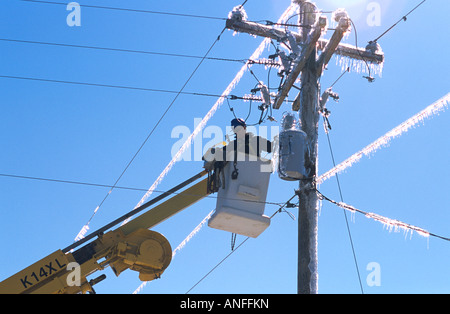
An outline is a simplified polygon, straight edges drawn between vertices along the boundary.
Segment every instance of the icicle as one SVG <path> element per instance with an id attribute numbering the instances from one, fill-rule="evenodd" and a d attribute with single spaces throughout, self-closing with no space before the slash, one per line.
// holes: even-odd
<path id="1" fill-rule="evenodd" d="M 371 213 L 366 213 L 365 215 L 367 218 L 372 219 L 381 223 L 390 231 L 388 232 L 398 232 L 401 230 L 405 230 L 403 231 L 407 232 L 411 231 L 411 236 L 413 231 L 415 231 L 420 235 L 424 237 L 429 237 L 430 233 L 427 231 L 423 229 L 403 222 L 393 219 L 388 218 L 377 214 Z"/>
<path id="2" fill-rule="evenodd" d="M 359 60 L 346 56 L 340 55 L 336 55 L 336 65 L 340 65 L 342 72 L 343 72 L 350 68 L 350 71 L 360 74 L 363 73 L 368 75 L 368 66 L 370 68 L 371 74 L 377 75 L 381 78 L 384 65 L 384 63 L 376 64 L 377 63 L 367 62 L 367 63 L 363 60 Z"/>
<path id="3" fill-rule="evenodd" d="M 149 281 L 145 281 L 141 283 L 141 285 L 131 294 L 139 294 L 147 284 L 148 282 Z"/>
<path id="4" fill-rule="evenodd" d="M 264 99 L 261 97 L 256 96 L 253 94 L 244 94 L 242 97 L 242 101 L 245 102 L 255 101 L 258 102 L 264 102 Z"/>
<path id="5" fill-rule="evenodd" d="M 276 174 L 278 172 L 279 160 L 279 135 L 276 135 L 273 140 L 272 143 L 273 143 L 272 148 L 273 146 L 272 157 L 272 163 L 271 161 L 272 167 L 272 173 Z"/>
<path id="6" fill-rule="evenodd" d="M 74 241 L 77 242 L 85 237 L 85 236 L 89 229 L 89 223 L 85 224 L 75 238 Z"/>
<path id="7" fill-rule="evenodd" d="M 450 102 L 450 93 L 439 100 L 404 122 L 361 150 L 322 175 L 317 180 L 317 184 L 319 184 L 350 167 L 364 156 L 369 156 L 382 147 L 388 145 L 391 140 L 400 136 L 411 128 L 415 126 L 420 122 L 424 122 L 425 119 L 442 111 L 447 107 Z"/>
<path id="8" fill-rule="evenodd" d="M 385 228 L 390 232 L 394 231 L 395 232 L 399 232 L 399 230 L 403 230 L 407 233 L 416 231 L 419 235 L 429 238 L 430 234 L 427 230 L 413 225 L 408 224 L 398 220 L 393 219 L 373 213 L 360 210 L 354 207 L 343 202 L 337 202 L 326 197 L 322 195 L 323 198 L 332 203 L 340 207 L 353 213 L 357 212 L 364 215 L 368 218 L 379 222 L 383 224 L 383 228 Z"/>
<path id="9" fill-rule="evenodd" d="M 89 229 L 89 225 L 92 219 L 95 215 L 99 209 L 100 207 L 100 205 L 98 205 L 95 209 L 90 219 L 89 220 L 82 228 L 75 238 L 74 241 L 77 242 L 85 237 L 85 236 Z M 108 195 L 112 192 L 112 189 L 109 190 Z"/>

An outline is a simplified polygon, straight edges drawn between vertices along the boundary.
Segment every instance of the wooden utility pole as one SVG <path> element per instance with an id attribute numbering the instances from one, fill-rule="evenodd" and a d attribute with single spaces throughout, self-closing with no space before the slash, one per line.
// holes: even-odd
<path id="1" fill-rule="evenodd" d="M 310 294 L 317 293 L 318 284 L 317 255 L 318 217 L 319 200 L 315 190 L 315 182 L 312 180 L 300 180 L 298 193 L 299 199 L 298 226 L 298 259 L 297 288 L 298 294 Z M 296 103 L 300 110 L 300 118 L 302 126 L 302 130 L 307 134 L 311 161 L 310 170 L 310 176 L 314 179 L 318 169 L 318 151 L 319 93 L 319 76 L 317 72 L 317 50 L 315 46 L 313 50 L 301 72 L 301 90 L 297 98 Z M 308 33 L 308 29 L 314 25 L 317 8 L 311 3 L 307 2 L 300 5 L 299 20 L 300 29 L 303 43 L 307 45 Z"/>
<path id="2" fill-rule="evenodd" d="M 318 171 L 318 128 L 321 103 L 319 79 L 333 54 L 337 54 L 370 63 L 380 64 L 384 62 L 384 56 L 381 51 L 370 47 L 363 49 L 340 43 L 345 33 L 350 30 L 351 21 L 347 14 L 344 10 L 338 10 L 333 15 L 337 24 L 336 28 L 330 40 L 320 39 L 328 24 L 327 18 L 320 15 L 319 11 L 314 4 L 306 0 L 292 0 L 299 6 L 298 17 L 299 32 L 295 33 L 256 23 L 246 21 L 238 16 L 228 19 L 226 24 L 227 28 L 237 31 L 274 39 L 290 48 L 290 67 L 285 70 L 286 79 L 273 100 L 273 109 L 279 109 L 300 75 L 301 81 L 300 92 L 295 99 L 292 109 L 299 112 L 303 131 L 307 134 L 310 154 L 310 165 L 304 165 L 310 169 L 310 178 L 306 180 L 301 180 L 298 192 L 299 200 L 298 229 L 298 286 L 297 293 L 302 294 L 318 294 L 318 258 L 317 252 L 319 200 L 316 191 L 315 181 Z M 322 51 L 319 57 L 318 50 Z"/>

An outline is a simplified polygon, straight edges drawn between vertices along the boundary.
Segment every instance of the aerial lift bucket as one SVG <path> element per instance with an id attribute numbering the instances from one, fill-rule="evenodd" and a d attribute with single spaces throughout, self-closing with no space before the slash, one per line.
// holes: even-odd
<path id="1" fill-rule="evenodd" d="M 264 215 L 265 204 L 272 168 L 270 160 L 266 160 L 258 157 L 257 160 L 249 160 L 249 156 L 239 152 L 237 157 L 236 168 L 238 172 L 237 178 L 234 179 L 233 172 L 235 172 L 234 163 L 230 162 L 223 168 L 225 181 L 224 186 L 220 188 L 217 194 L 217 201 L 215 211 L 208 223 L 209 227 L 234 233 L 254 238 L 258 237 L 270 224 L 270 218 Z"/>

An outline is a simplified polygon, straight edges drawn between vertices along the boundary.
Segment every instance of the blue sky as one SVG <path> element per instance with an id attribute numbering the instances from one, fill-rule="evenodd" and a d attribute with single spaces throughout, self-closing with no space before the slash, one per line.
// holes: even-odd
<path id="1" fill-rule="evenodd" d="M 0 78 L 0 173 L 113 185 L 175 96 L 166 93 Z M 348 73 L 333 87 L 340 97 L 339 103 L 329 102 L 331 130 L 330 137 L 336 162 L 340 162 L 448 93 L 448 62 L 445 58 L 449 43 L 446 21 L 450 3 L 442 1 L 428 1 L 378 41 L 386 56 L 383 74 L 371 84 L 358 73 Z M 444 111 L 392 141 L 390 145 L 363 159 L 339 176 L 345 202 L 360 209 L 403 221 L 449 238 L 449 132 L 450 114 Z M 194 55 L 203 56 L 225 26 L 223 21 L 81 7 L 81 27 L 69 27 L 65 21 L 69 11 L 62 5 L 3 0 L 0 4 L 0 38 Z M 0 281 L 51 253 L 70 244 L 110 189 L 104 188 L 30 180 L 0 176 L 0 199 L 2 218 L 0 225 L 1 266 Z M 194 59 L 22 43 L 0 40 L 0 75 L 174 90 L 180 90 L 200 60 Z M 437 238 L 390 232 L 379 223 L 357 214 L 348 215 L 364 293 L 450 293 L 449 242 Z M 297 255 L 297 221 L 282 213 L 274 217 L 269 228 L 259 237 L 248 241 L 190 293 L 296 293 Z M 202 118 L 218 98 L 181 94 L 119 182 L 120 186 L 149 188 L 171 159 L 171 149 L 178 139 L 170 136 L 175 126 L 187 126 L 192 132 L 195 118 Z M 319 293 L 361 293 L 342 209 L 324 201 L 319 215 Z M 230 233 L 205 227 L 176 256 L 162 278 L 147 285 L 142 293 L 185 293 L 230 252 Z M 359 47 L 377 37 L 420 2 L 409 0 L 349 1 L 317 0 L 316 5 L 325 12 L 345 7 L 356 25 Z M 225 17 L 240 1 L 141 1 L 95 0 L 81 4 Z M 190 92 L 221 94 L 241 67 L 240 63 L 205 60 L 185 89 Z M 205 199 L 156 227 L 175 248 L 215 206 L 215 199 Z M 134 208 L 144 192 L 115 189 L 103 204 L 89 226 L 93 231 Z M 226 30 L 210 53 L 210 57 L 247 59 L 263 39 Z M 287 0 L 249 0 L 244 7 L 251 21 L 276 20 L 291 3 Z M 110 269 L 106 269 L 107 280 L 95 287 L 98 293 L 132 293 L 140 284 L 137 273 L 129 271 L 116 278 Z M 167 190 L 201 170 L 201 161 L 178 162 L 157 189 Z M 299 184 L 280 180 L 275 173 L 271 179 L 267 202 L 283 203 L 291 197 Z M 319 174 L 333 167 L 325 132 L 319 127 Z M 233 117 L 225 102 L 207 125 L 225 128 Z M 321 80 L 322 88 L 330 86 L 342 72 L 333 56 Z M 367 286 L 366 279 L 370 272 L 366 268 L 370 262 L 379 263 L 381 272 L 381 286 Z M 372 2 L 379 4 L 382 13 L 380 26 L 368 26 L 368 5 Z M 247 95 L 256 83 L 248 71 L 232 94 Z M 333 178 L 320 185 L 320 191 L 332 199 L 340 200 L 336 182 Z M 238 116 L 246 116 L 250 103 L 236 100 L 230 102 Z M 254 74 L 265 82 L 268 69 L 255 65 Z M 267 204 L 265 213 L 270 216 L 279 207 Z M 258 110 L 255 104 L 249 122 L 258 120 Z M 273 115 L 279 121 L 283 112 L 289 108 L 285 105 Z M 355 45 L 354 31 L 344 41 Z M 263 58 L 274 53 L 273 47 L 263 53 Z M 237 244 L 246 238 L 238 235 Z M 268 127 L 278 124 L 266 121 Z M 331 30 L 324 37 L 331 38 Z"/>

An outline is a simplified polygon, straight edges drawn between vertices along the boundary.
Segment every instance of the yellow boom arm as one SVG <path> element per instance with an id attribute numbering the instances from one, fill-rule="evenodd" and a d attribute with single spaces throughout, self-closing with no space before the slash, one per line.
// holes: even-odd
<path id="1" fill-rule="evenodd" d="M 31 293 L 50 294 L 59 293 L 70 294 L 95 292 L 92 286 L 105 278 L 105 274 L 91 281 L 86 278 L 98 270 L 102 270 L 109 266 L 111 267 L 116 276 L 127 269 L 139 272 L 139 278 L 143 281 L 149 281 L 160 277 L 171 262 L 172 252 L 170 244 L 166 238 L 157 232 L 148 230 L 207 196 L 207 178 L 201 181 L 114 230 L 106 232 L 114 225 L 144 209 L 166 196 L 204 176 L 207 172 L 203 171 L 180 185 L 109 224 L 78 243 L 74 244 L 63 250 L 58 250 L 0 283 L 0 294 L 26 294 Z M 94 238 L 98 238 L 75 250 L 73 249 Z"/>

